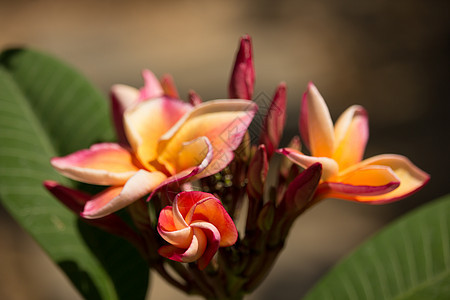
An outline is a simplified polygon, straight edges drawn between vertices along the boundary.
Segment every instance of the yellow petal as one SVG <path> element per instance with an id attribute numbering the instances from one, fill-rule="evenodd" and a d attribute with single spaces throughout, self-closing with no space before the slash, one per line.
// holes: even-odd
<path id="1" fill-rule="evenodd" d="M 213 160 L 216 172 L 224 168 L 229 162 L 229 158 L 232 157 L 232 151 L 236 149 L 240 143 L 256 111 L 257 107 L 255 103 L 245 100 L 215 100 L 200 104 L 187 114 L 162 137 L 158 146 L 159 159 L 168 162 L 173 161 L 183 148 L 186 142 L 192 141 L 200 137 L 206 137 L 211 144 L 213 151 Z"/>
<path id="2" fill-rule="evenodd" d="M 157 146 L 159 138 L 165 133 L 185 114 L 192 109 L 191 105 L 178 100 L 163 97 L 142 102 L 126 111 L 124 115 L 124 124 L 127 137 L 130 144 L 139 159 L 144 166 L 150 170 L 156 169 L 149 163 L 157 158 Z"/>
<path id="3" fill-rule="evenodd" d="M 377 165 L 390 167 L 400 182 L 399 187 L 388 193 L 376 196 L 367 196 L 357 197 L 356 201 L 361 201 L 376 204 L 381 204 L 398 200 L 403 198 L 415 192 L 424 186 L 429 180 L 429 175 L 417 167 L 407 158 L 401 155 L 389 154 L 383 154 L 385 155 L 380 155 L 369 158 L 356 165 L 351 167 L 344 171 L 346 173 L 350 172 L 355 169 L 360 167 Z"/>
<path id="4" fill-rule="evenodd" d="M 363 157 L 369 134 L 367 112 L 360 106 L 355 105 L 348 108 L 338 119 L 335 126 L 335 138 L 336 148 L 332 158 L 339 164 L 340 169 L 344 169 L 361 161 Z"/>
<path id="5" fill-rule="evenodd" d="M 323 98 L 313 83 L 309 83 L 307 91 L 304 93 L 302 101 L 301 124 L 302 128 L 299 129 L 307 142 L 310 151 L 313 156 L 322 157 L 331 157 L 334 151 L 334 136 L 332 119 L 326 104 Z"/>

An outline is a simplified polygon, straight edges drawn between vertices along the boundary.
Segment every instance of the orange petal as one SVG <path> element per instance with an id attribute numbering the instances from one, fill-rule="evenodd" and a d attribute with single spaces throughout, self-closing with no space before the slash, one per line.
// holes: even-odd
<path id="1" fill-rule="evenodd" d="M 317 157 L 305 155 L 301 152 L 295 149 L 291 148 L 283 148 L 276 151 L 285 155 L 288 159 L 304 168 L 308 168 L 316 163 L 320 163 L 322 166 L 322 174 L 321 178 L 325 181 L 329 178 L 336 175 L 339 169 L 338 165 L 333 159 L 326 157 Z"/>
<path id="2" fill-rule="evenodd" d="M 174 161 L 174 155 L 180 152 L 185 142 L 191 141 L 203 136 L 208 138 L 213 149 L 213 153 L 214 171 L 219 171 L 225 167 L 231 157 L 230 153 L 238 147 L 257 109 L 256 104 L 252 102 L 243 100 L 215 100 L 200 104 L 187 114 L 162 137 L 158 146 L 158 152 L 164 161 Z"/>
<path id="3" fill-rule="evenodd" d="M 399 187 L 392 191 L 383 195 L 376 196 L 358 197 L 357 201 L 367 202 L 373 204 L 381 204 L 396 201 L 408 196 L 422 188 L 429 180 L 429 175 L 416 166 L 407 158 L 401 155 L 389 154 L 385 154 L 372 157 L 363 161 L 358 165 L 350 168 L 355 168 L 359 166 L 376 165 L 386 166 L 392 169 L 392 170 L 399 179 L 400 183 Z"/>
<path id="4" fill-rule="evenodd" d="M 124 123 L 127 136 L 129 142 L 140 161 L 146 167 L 151 170 L 156 170 L 151 166 L 150 162 L 156 159 L 157 155 L 157 146 L 159 138 L 165 133 L 185 114 L 192 109 L 191 105 L 178 100 L 163 97 L 143 102 L 136 106 L 126 111 L 124 115 Z"/>
<path id="5" fill-rule="evenodd" d="M 332 119 L 326 104 L 323 98 L 313 83 L 309 83 L 307 91 L 304 93 L 302 101 L 302 107 L 300 119 L 300 131 L 303 139 L 313 156 L 322 157 L 331 157 L 334 151 L 334 136 Z"/>
<path id="6" fill-rule="evenodd" d="M 193 206 L 186 217 L 186 222 L 192 225 L 197 222 L 205 222 L 210 223 L 215 226 L 220 234 L 220 246 L 223 247 L 232 245 L 237 241 L 238 233 L 235 224 L 222 205 L 220 200 L 207 193 L 197 192 L 192 193 L 196 193 L 196 197 L 201 197 L 199 201 Z"/>
<path id="7" fill-rule="evenodd" d="M 335 126 L 335 136 L 336 148 L 332 158 L 339 164 L 340 169 L 344 169 L 361 161 L 363 157 L 369 134 L 367 112 L 360 106 L 355 105 L 348 108 L 338 119 Z"/>
<path id="8" fill-rule="evenodd" d="M 347 173 L 343 176 L 337 176 L 326 183 L 331 193 L 335 193 L 334 197 L 340 198 L 338 194 L 345 194 L 356 199 L 359 196 L 368 196 L 385 194 L 395 189 L 399 186 L 400 182 L 399 178 L 396 175 L 389 167 L 385 166 L 372 165 L 368 165 Z M 322 189 L 324 186 L 322 183 Z"/>
<path id="9" fill-rule="evenodd" d="M 82 216 L 89 219 L 99 218 L 110 214 L 121 209 L 149 193 L 167 177 L 162 172 L 148 172 L 141 169 L 134 176 L 129 179 L 123 187 L 113 187 L 106 190 L 107 192 L 101 193 L 86 203 Z"/>
<path id="10" fill-rule="evenodd" d="M 139 170 L 139 164 L 129 151 L 117 144 L 111 143 L 102 143 L 93 145 L 88 149 L 78 151 L 64 157 L 56 157 L 51 159 L 52 166 L 60 173 L 72 179 L 90 184 L 105 185 L 122 185 Z"/>

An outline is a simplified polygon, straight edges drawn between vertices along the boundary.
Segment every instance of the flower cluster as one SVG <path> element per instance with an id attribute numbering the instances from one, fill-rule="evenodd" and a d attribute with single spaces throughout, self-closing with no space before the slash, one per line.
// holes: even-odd
<path id="1" fill-rule="evenodd" d="M 335 198 L 377 204 L 399 200 L 418 190 L 429 180 L 429 176 L 403 156 L 390 154 L 380 155 L 363 160 L 364 151 L 368 138 L 368 119 L 366 111 L 360 105 L 351 106 L 339 118 L 334 126 L 325 102 L 315 86 L 311 82 L 302 98 L 299 128 L 304 145 L 309 149 L 310 156 L 301 151 L 300 138 L 294 137 L 286 148 L 279 148 L 286 118 L 286 83 L 279 83 L 264 121 L 257 145 L 251 145 L 247 130 L 257 110 L 257 105 L 252 100 L 255 76 L 250 36 L 243 36 L 229 83 L 229 99 L 203 102 L 195 92 L 191 91 L 187 102 L 181 100 L 171 76 L 166 75 L 159 81 L 151 71 L 143 70 L 144 87 L 138 89 L 123 85 L 114 85 L 111 91 L 111 105 L 118 143 L 101 143 L 66 156 L 53 158 L 50 163 L 60 173 L 72 179 L 90 184 L 108 186 L 98 194 L 90 195 L 62 186 L 55 182 L 44 182 L 47 189 L 90 224 L 125 238 L 139 248 L 151 266 L 172 284 L 190 293 L 197 293 L 209 298 L 228 299 L 253 290 L 265 277 L 283 246 L 291 225 L 302 212 L 325 198 Z M 125 207 L 134 222 L 134 228 L 123 221 L 117 212 Z M 234 222 L 240 214 L 245 213 L 245 230 L 239 234 Z M 180 282 L 168 273 L 166 267 L 171 267 L 185 282 Z M 249 206 L 247 212 L 240 209 L 246 200 Z M 275 181 L 270 184 L 267 180 L 269 172 Z M 279 163 L 268 164 L 277 155 Z"/>

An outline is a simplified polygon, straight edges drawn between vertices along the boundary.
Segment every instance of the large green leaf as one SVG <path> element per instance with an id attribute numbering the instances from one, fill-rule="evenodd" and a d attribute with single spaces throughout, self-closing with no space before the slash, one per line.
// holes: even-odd
<path id="1" fill-rule="evenodd" d="M 38 52 L 22 49 L 4 51 L 0 57 L 0 199 L 2 203 L 11 214 L 34 238 L 57 264 L 61 267 L 84 297 L 90 299 L 144 299 L 148 283 L 148 269 L 136 250 L 124 240 L 101 231 L 86 224 L 63 206 L 42 187 L 43 180 L 55 180 L 69 186 L 75 184 L 56 173 L 49 164 L 49 159 L 54 156 L 60 156 L 88 146 L 97 141 L 110 140 L 113 136 L 108 114 L 107 102 L 95 88 L 82 76 L 61 62 Z"/>
<path id="2" fill-rule="evenodd" d="M 450 195 L 449 195 L 413 212 L 402 218 L 363 245 L 349 257 L 337 266 L 316 285 L 305 298 L 306 300 L 321 299 L 441 299 L 450 299 Z"/>

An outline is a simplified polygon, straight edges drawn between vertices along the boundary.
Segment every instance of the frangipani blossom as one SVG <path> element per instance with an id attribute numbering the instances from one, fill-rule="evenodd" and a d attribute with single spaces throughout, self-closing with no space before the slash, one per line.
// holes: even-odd
<path id="1" fill-rule="evenodd" d="M 201 178 L 215 173 L 227 166 L 234 156 L 233 152 L 238 146 L 257 109 L 254 103 L 243 100 L 215 100 L 199 104 L 194 108 L 191 104 L 166 96 L 159 82 L 150 71 L 144 73 L 146 85 L 140 90 L 125 86 L 114 86 L 112 92 L 120 109 L 114 110 L 118 136 L 122 132 L 125 139 L 120 144 L 110 143 L 95 144 L 91 148 L 78 151 L 64 157 L 53 158 L 50 163 L 60 173 L 72 179 L 91 184 L 111 186 L 87 202 L 81 215 L 86 218 L 97 218 L 105 216 L 130 204 L 138 199 L 171 183 Z M 171 86 L 173 81 L 167 80 L 166 87 Z M 168 89 L 174 93 L 174 86 Z M 123 113 L 123 119 L 118 117 Z"/>
<path id="2" fill-rule="evenodd" d="M 235 224 L 222 205 L 219 199 L 215 198 L 212 194 L 194 191 L 178 193 L 172 205 L 166 207 L 160 212 L 157 229 L 160 234 L 170 245 L 162 246 L 159 250 L 160 255 L 175 261 L 184 262 L 191 262 L 198 261 L 198 265 L 199 269 L 203 269 L 207 266 L 219 247 L 227 247 L 232 245 L 237 241 L 238 234 Z"/>
<path id="3" fill-rule="evenodd" d="M 303 96 L 300 122 L 299 126 L 302 139 L 311 152 L 310 157 L 295 149 L 287 148 L 278 150 L 292 161 L 305 168 L 318 162 L 322 164 L 323 170 L 321 180 L 316 192 L 316 198 L 338 198 L 376 204 L 385 203 L 401 199 L 420 189 L 429 179 L 429 175 L 418 168 L 403 156 L 392 154 L 378 155 L 368 159 L 362 160 L 369 134 L 367 112 L 360 106 L 355 105 L 348 108 L 338 119 L 334 127 L 327 107 L 324 100 L 314 85 L 310 83 L 307 90 Z"/>

